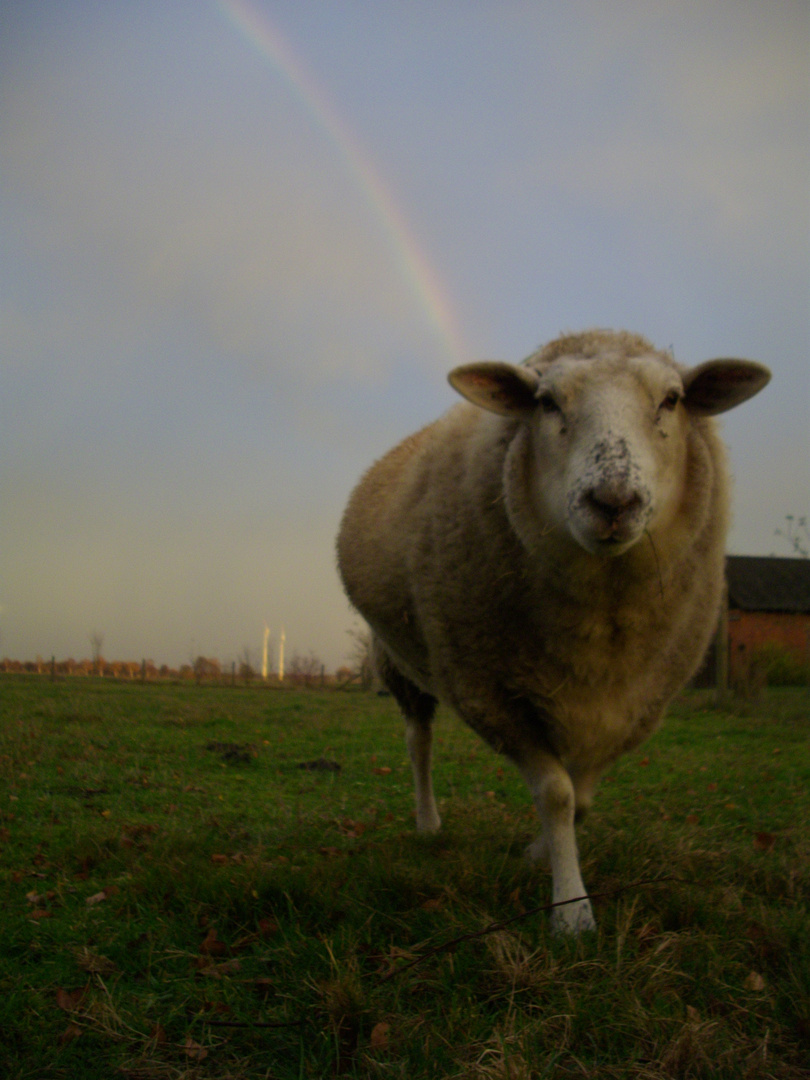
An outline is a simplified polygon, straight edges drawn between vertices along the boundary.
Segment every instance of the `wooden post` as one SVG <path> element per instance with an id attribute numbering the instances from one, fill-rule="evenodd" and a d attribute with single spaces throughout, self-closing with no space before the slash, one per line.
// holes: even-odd
<path id="1" fill-rule="evenodd" d="M 729 643 L 728 620 L 728 590 L 727 583 L 724 583 L 720 614 L 715 638 L 716 688 L 718 700 L 723 701 L 726 697 L 728 692 L 729 674 Z"/>

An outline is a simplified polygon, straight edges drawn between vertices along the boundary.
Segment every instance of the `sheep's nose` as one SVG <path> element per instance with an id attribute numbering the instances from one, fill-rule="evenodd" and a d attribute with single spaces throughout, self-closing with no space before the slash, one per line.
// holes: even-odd
<path id="1" fill-rule="evenodd" d="M 588 507 L 608 524 L 615 525 L 624 519 L 628 518 L 642 507 L 643 501 L 639 493 L 622 485 L 603 484 L 589 490 L 584 497 Z"/>

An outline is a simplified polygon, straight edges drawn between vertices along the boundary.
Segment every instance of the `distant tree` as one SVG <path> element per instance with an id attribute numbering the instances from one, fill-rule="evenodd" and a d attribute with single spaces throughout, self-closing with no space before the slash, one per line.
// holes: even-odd
<path id="1" fill-rule="evenodd" d="M 249 646 L 244 646 L 239 659 L 239 677 L 249 684 L 256 674 L 251 651 Z"/>
<path id="2" fill-rule="evenodd" d="M 307 656 L 295 653 L 287 666 L 286 672 L 290 682 L 297 686 L 314 686 L 323 674 L 324 666 L 314 652 L 310 652 Z"/>
<path id="3" fill-rule="evenodd" d="M 363 690 L 370 690 L 373 682 L 372 639 L 371 632 L 368 627 L 350 629 L 347 633 L 352 640 L 352 647 L 349 657 L 353 676 L 359 683 Z"/>
<path id="4" fill-rule="evenodd" d="M 806 515 L 796 518 L 791 514 L 785 515 L 786 527 L 776 529 L 774 534 L 786 541 L 794 554 L 804 558 L 810 558 L 810 531 L 808 527 Z"/>
<path id="5" fill-rule="evenodd" d="M 221 672 L 220 662 L 216 659 L 199 656 L 195 660 L 193 666 L 193 673 L 198 685 L 205 679 L 219 679 Z"/>
<path id="6" fill-rule="evenodd" d="M 104 635 L 94 630 L 89 636 L 93 666 L 93 673 L 97 676 L 103 667 L 102 654 Z"/>

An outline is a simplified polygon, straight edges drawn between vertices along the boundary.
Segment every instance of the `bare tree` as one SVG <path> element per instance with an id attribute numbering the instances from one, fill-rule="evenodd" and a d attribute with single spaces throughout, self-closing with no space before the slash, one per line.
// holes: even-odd
<path id="1" fill-rule="evenodd" d="M 239 677 L 247 683 L 251 682 L 256 674 L 250 647 L 245 645 L 239 658 Z"/>
<path id="2" fill-rule="evenodd" d="M 371 630 L 366 626 L 353 628 L 346 632 L 352 640 L 352 646 L 349 656 L 353 679 L 359 682 L 360 688 L 366 691 L 371 689 L 373 681 L 372 641 Z"/>
<path id="3" fill-rule="evenodd" d="M 306 657 L 296 652 L 287 666 L 287 672 L 290 682 L 297 686 L 314 686 L 323 673 L 324 665 L 314 652 L 310 652 Z"/>
<path id="4" fill-rule="evenodd" d="M 810 531 L 808 527 L 806 515 L 796 518 L 791 514 L 785 514 L 786 529 L 776 528 L 775 535 L 779 536 L 787 542 L 794 554 L 806 558 L 810 558 Z"/>
<path id="5" fill-rule="evenodd" d="M 89 635 L 89 639 L 91 646 L 91 652 L 93 664 L 93 674 L 99 675 L 102 665 L 102 651 L 104 635 L 95 630 Z"/>

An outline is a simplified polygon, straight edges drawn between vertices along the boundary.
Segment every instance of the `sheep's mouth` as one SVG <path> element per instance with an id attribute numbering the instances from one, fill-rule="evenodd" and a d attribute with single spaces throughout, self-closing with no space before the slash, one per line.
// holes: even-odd
<path id="1" fill-rule="evenodd" d="M 621 555 L 636 544 L 644 534 L 646 519 L 644 514 L 633 515 L 633 519 L 617 522 L 607 522 L 603 520 L 595 520 L 592 515 L 585 515 L 571 522 L 573 535 L 579 544 L 592 554 L 611 556 Z"/>

